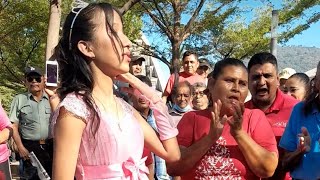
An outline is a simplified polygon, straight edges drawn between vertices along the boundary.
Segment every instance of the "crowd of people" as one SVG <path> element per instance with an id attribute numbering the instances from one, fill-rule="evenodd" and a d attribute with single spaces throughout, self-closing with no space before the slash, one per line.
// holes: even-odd
<path id="1" fill-rule="evenodd" d="M 240 59 L 226 58 L 219 61 L 212 67 L 207 59 L 199 58 L 195 51 L 185 51 L 182 57 L 182 70 L 170 76 L 161 98 L 154 90 L 150 79 L 142 73 L 143 65 L 146 60 L 143 56 L 131 56 L 131 42 L 123 32 L 122 20 L 116 8 L 107 3 L 81 4 L 71 10 L 64 22 L 61 38 L 55 50 L 54 55 L 59 65 L 59 84 L 56 90 L 46 88 L 44 73 L 37 67 L 28 67 L 25 71 L 25 83 L 28 91 L 14 96 L 8 116 L 0 105 L 0 179 L 11 179 L 9 160 L 10 152 L 5 142 L 12 137 L 17 147 L 16 154 L 20 164 L 19 173 L 21 179 L 39 179 L 37 170 L 30 161 L 30 151 L 35 154 L 51 178 L 59 180 L 120 179 L 154 179 L 158 180 L 177 179 L 244 179 L 253 180 L 262 178 L 280 180 L 313 180 L 320 179 L 320 119 L 320 62 L 315 76 L 311 81 L 306 74 L 287 68 L 279 72 L 277 58 L 269 52 L 259 52 L 252 56 L 247 67 Z M 246 101 L 249 91 L 252 99 Z"/>

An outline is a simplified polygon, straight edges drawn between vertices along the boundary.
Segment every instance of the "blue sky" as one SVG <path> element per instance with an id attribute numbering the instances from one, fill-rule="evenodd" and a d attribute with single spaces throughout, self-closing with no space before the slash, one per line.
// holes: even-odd
<path id="1" fill-rule="evenodd" d="M 319 21 L 316 23 L 311 25 L 310 28 L 297 35 L 293 38 L 288 41 L 285 45 L 299 45 L 309 47 L 316 47 L 320 48 L 320 23 Z"/>
<path id="2" fill-rule="evenodd" d="M 316 22 L 318 23 L 311 24 L 311 26 L 306 30 L 301 33 L 296 35 L 286 43 L 282 45 L 289 46 L 297 46 L 312 47 L 316 47 L 320 48 L 320 22 Z M 166 82 L 168 78 L 169 74 L 169 70 L 167 66 L 162 63 L 158 62 L 161 70 L 162 76 L 161 75 L 160 81 Z M 243 6 L 260 7 L 266 4 L 261 1 L 268 1 L 266 0 L 248 0 L 242 4 Z M 159 34 L 154 34 L 146 37 L 150 43 L 159 44 L 164 44 L 163 41 L 165 39 L 159 38 Z M 282 1 L 278 0 L 269 0 L 273 5 L 276 8 L 280 8 L 281 4 Z M 246 18 L 247 21 L 250 21 L 253 15 L 249 13 Z M 162 46 L 162 48 L 169 48 L 166 46 Z M 317 8 L 320 9 L 319 5 Z M 157 62 L 159 61 L 155 61 L 153 62 Z M 184 17 L 181 18 L 184 19 Z M 270 17 L 271 19 L 271 14 Z"/>
<path id="3" fill-rule="evenodd" d="M 292 45 L 299 46 L 312 47 L 316 47 L 320 48 L 320 22 L 318 21 L 319 22 L 310 25 L 309 29 L 306 30 L 301 33 L 296 35 L 286 43 L 283 45 L 288 45 L 286 46 Z M 283 0 L 247 0 L 247 2 L 246 3 L 252 5 L 250 6 L 255 7 L 260 6 L 267 3 L 268 1 L 270 5 L 271 5 L 276 9 L 280 9 L 281 7 L 281 3 L 283 3 Z M 319 4 L 318 6 L 311 8 L 312 9 L 306 11 L 306 13 L 314 12 L 315 10 L 319 12 L 318 9 L 320 9 L 320 8 Z M 263 1 L 264 3 L 261 2 Z"/>
<path id="4" fill-rule="evenodd" d="M 316 22 L 318 23 L 311 24 L 311 26 L 300 34 L 295 35 L 294 37 L 284 44 L 281 45 L 289 46 L 293 45 L 295 46 L 316 47 L 320 48 L 320 22 Z M 281 2 L 282 4 L 283 0 L 246 0 L 241 3 L 240 6 L 246 7 L 250 7 L 252 8 L 266 6 L 269 1 L 269 5 L 271 5 L 276 9 L 281 7 Z M 154 35 L 148 36 L 147 37 L 150 43 L 156 43 L 154 44 L 162 43 L 163 41 L 164 40 L 157 35 L 155 33 Z M 254 14 L 250 13 L 249 12 L 246 16 L 246 21 L 250 21 Z M 311 12 L 315 10 L 313 7 L 310 11 Z M 186 19 L 182 16 L 182 20 Z M 320 6 L 315 7 L 319 9 L 320 7 Z M 299 24 L 299 21 L 294 22 Z"/>

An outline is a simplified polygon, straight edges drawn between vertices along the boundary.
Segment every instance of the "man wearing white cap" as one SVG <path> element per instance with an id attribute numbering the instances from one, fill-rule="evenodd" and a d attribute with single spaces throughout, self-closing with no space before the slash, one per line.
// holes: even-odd
<path id="1" fill-rule="evenodd" d="M 287 80 L 290 76 L 296 73 L 296 71 L 294 69 L 290 68 L 284 68 L 284 69 L 280 71 L 279 75 L 280 83 L 280 90 L 284 92 L 284 87 Z"/>

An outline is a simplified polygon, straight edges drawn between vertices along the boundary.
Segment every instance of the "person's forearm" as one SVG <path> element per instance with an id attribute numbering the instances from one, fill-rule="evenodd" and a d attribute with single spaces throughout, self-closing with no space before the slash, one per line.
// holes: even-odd
<path id="1" fill-rule="evenodd" d="M 167 153 L 167 157 L 166 161 L 169 162 L 176 162 L 181 158 L 181 154 L 179 149 L 178 147 L 178 143 L 176 137 L 175 137 L 165 140 L 162 141 L 162 144 Z"/>
<path id="2" fill-rule="evenodd" d="M 10 134 L 10 130 L 6 128 L 4 129 L 0 132 L 0 144 L 5 143 L 9 138 Z"/>
<path id="3" fill-rule="evenodd" d="M 180 148 L 181 153 L 181 157 L 180 160 L 174 163 L 167 163 L 167 171 L 169 175 L 173 176 L 177 176 L 182 175 L 186 172 L 193 168 L 198 161 L 205 155 L 210 147 L 215 143 L 218 138 L 219 137 L 212 139 L 211 140 L 209 136 L 205 136 L 199 140 L 189 147 L 187 148 Z"/>
<path id="4" fill-rule="evenodd" d="M 18 127 L 15 123 L 12 127 L 13 129 L 13 137 L 16 144 L 18 148 L 23 146 L 23 144 L 21 140 L 21 138 L 19 134 Z"/>
<path id="5" fill-rule="evenodd" d="M 287 170 L 291 170 L 296 167 L 299 163 L 301 163 L 302 158 L 304 153 L 297 149 L 296 151 L 292 152 L 286 152 L 282 160 L 282 168 L 286 169 Z"/>
<path id="6" fill-rule="evenodd" d="M 169 156 L 167 160 L 169 162 L 175 162 L 179 160 L 181 156 L 180 151 L 178 147 L 178 145 L 176 137 L 178 133 L 178 130 L 172 124 L 171 116 L 169 114 L 166 105 L 160 100 L 161 101 L 157 101 L 155 104 L 152 102 L 150 102 L 150 107 L 153 111 L 156 124 L 159 135 L 159 137 L 162 142 L 163 146 L 167 152 L 168 152 Z"/>
<path id="7" fill-rule="evenodd" d="M 155 102 L 157 103 L 150 102 L 150 108 L 153 112 L 155 120 L 160 139 L 161 140 L 169 139 L 177 136 L 178 132 L 177 128 L 175 126 L 174 120 L 173 120 L 168 111 L 168 109 L 166 105 L 161 101 Z"/>
<path id="8" fill-rule="evenodd" d="M 149 174 L 147 175 L 149 180 L 154 180 L 154 176 L 155 172 L 154 174 L 154 168 L 155 164 L 154 163 L 147 165 L 147 166 L 149 170 Z"/>
<path id="9" fill-rule="evenodd" d="M 53 94 L 55 95 L 50 96 L 50 101 L 49 101 L 52 113 L 54 110 L 55 112 L 55 110 L 58 106 L 60 102 L 60 98 L 59 98 L 58 94 Z"/>
<path id="10" fill-rule="evenodd" d="M 246 160 L 247 163 L 250 168 L 254 173 L 256 175 L 262 178 L 264 178 L 272 176 L 277 166 L 278 162 L 278 158 L 275 152 L 270 152 L 262 147 L 258 144 L 245 132 L 241 130 L 241 131 L 237 133 L 238 134 L 234 136 L 235 139 L 238 144 L 238 146 Z"/>

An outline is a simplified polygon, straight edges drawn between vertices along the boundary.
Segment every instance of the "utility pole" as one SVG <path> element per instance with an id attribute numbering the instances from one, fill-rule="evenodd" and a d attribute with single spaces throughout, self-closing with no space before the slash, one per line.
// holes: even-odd
<path id="1" fill-rule="evenodd" d="M 277 55 L 277 31 L 279 18 L 278 15 L 278 10 L 272 10 L 272 14 L 271 29 L 271 35 L 270 50 L 272 54 L 276 57 Z"/>

